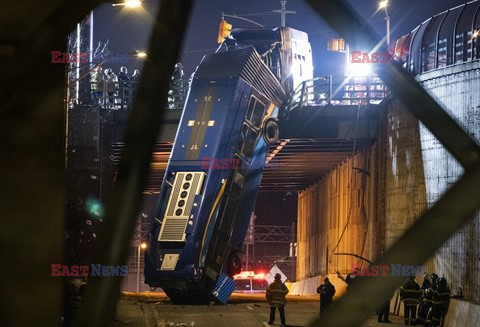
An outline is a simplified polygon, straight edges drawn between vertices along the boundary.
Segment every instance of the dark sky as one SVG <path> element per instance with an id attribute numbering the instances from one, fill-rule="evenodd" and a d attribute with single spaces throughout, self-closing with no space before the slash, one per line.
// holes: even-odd
<path id="1" fill-rule="evenodd" d="M 229 14 L 267 13 L 280 8 L 280 0 L 197 0 L 189 25 L 180 60 L 185 68 L 185 73 L 188 77 L 194 70 L 204 55 L 214 51 L 218 46 L 216 42 L 218 27 L 222 12 Z M 95 10 L 95 29 L 94 40 L 99 41 L 110 40 L 109 47 L 112 52 L 134 52 L 135 50 L 147 48 L 151 27 L 159 1 L 155 0 L 147 0 L 143 5 L 143 9 L 135 10 L 112 6 L 108 3 Z M 310 8 L 306 2 L 301 0 L 288 0 L 287 9 L 296 11 L 298 13 L 287 15 L 287 26 L 308 32 L 313 52 L 315 68 L 315 76 L 342 73 L 343 69 L 344 56 L 339 53 L 331 53 L 326 50 L 327 42 L 336 35 Z M 465 2 L 465 0 L 390 0 L 388 9 L 391 19 L 391 36 L 392 40 L 407 33 L 431 16 Z M 385 34 L 385 19 L 384 10 L 374 14 L 378 6 L 378 0 L 350 0 L 351 5 L 364 17 L 381 36 Z M 280 25 L 280 16 L 268 14 L 249 17 L 263 25 L 271 27 Z M 226 20 L 235 27 L 253 27 L 251 23 L 232 18 Z M 130 73 L 141 64 L 141 60 L 135 59 L 128 63 Z"/>

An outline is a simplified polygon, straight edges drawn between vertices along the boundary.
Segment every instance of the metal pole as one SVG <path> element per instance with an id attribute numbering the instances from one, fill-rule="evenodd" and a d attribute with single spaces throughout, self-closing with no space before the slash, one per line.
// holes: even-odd
<path id="1" fill-rule="evenodd" d="M 333 75 L 329 75 L 329 87 L 328 100 L 328 104 L 331 104 L 332 102 L 333 86 Z"/>
<path id="2" fill-rule="evenodd" d="M 390 16 L 389 18 L 387 7 L 385 7 L 386 19 L 386 39 L 387 47 L 390 43 Z"/>
<path id="3" fill-rule="evenodd" d="M 293 221 L 291 229 L 291 249 L 290 268 L 290 281 L 293 281 L 294 269 L 294 258 L 295 252 L 294 252 L 295 234 L 295 224 Z"/>
<path id="4" fill-rule="evenodd" d="M 89 69 L 92 70 L 94 65 L 93 60 L 93 32 L 94 34 L 93 26 L 94 20 L 93 13 L 93 9 L 90 13 L 89 20 L 90 27 L 89 34 L 90 34 L 89 41 L 89 61 L 90 65 Z"/>
<path id="5" fill-rule="evenodd" d="M 285 10 L 286 0 L 281 0 L 281 27 L 285 27 L 285 18 L 286 12 Z"/>
<path id="6" fill-rule="evenodd" d="M 138 247 L 137 256 L 137 268 L 136 285 L 136 292 L 139 292 L 140 276 L 140 263 L 141 247 L 139 243 Z"/>
<path id="7" fill-rule="evenodd" d="M 246 265 L 245 270 L 247 270 L 248 272 L 249 268 L 249 244 L 247 241 L 246 248 Z"/>

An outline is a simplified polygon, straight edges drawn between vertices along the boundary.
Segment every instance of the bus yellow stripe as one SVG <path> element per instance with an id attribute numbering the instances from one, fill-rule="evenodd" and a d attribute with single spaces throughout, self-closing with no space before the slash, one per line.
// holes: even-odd
<path id="1" fill-rule="evenodd" d="M 224 192 L 226 184 L 226 180 L 225 182 L 222 186 L 216 198 L 213 206 L 210 213 L 203 236 L 202 241 L 202 245 L 200 253 L 199 264 L 200 266 L 202 251 L 203 253 L 204 244 L 206 236 L 211 219 L 216 208 Z"/>

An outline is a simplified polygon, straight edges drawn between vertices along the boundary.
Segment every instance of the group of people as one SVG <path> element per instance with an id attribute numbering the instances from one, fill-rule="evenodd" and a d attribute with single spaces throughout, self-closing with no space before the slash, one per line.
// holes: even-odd
<path id="1" fill-rule="evenodd" d="M 409 277 L 400 288 L 400 298 L 404 305 L 404 321 L 405 325 L 420 325 L 430 327 L 437 326 L 441 326 L 442 321 L 447 313 L 450 299 L 450 291 L 445 278 L 440 278 L 435 273 L 430 276 L 426 273 L 421 288 L 415 281 L 414 275 Z M 335 288 L 326 276 L 323 284 L 318 287 L 316 292 L 320 294 L 320 311 L 325 312 L 327 308 L 332 302 L 333 297 L 335 293 Z M 383 323 L 392 323 L 389 319 L 390 303 L 390 298 L 378 309 L 378 322 Z M 345 278 L 341 274 L 337 272 L 340 279 L 341 279 L 350 286 L 354 281 L 359 279 L 358 271 L 354 271 Z"/>
<path id="2" fill-rule="evenodd" d="M 426 273 L 421 288 L 415 281 L 415 276 L 410 276 L 403 284 L 400 288 L 400 299 L 404 304 L 404 321 L 405 325 L 419 325 L 427 327 L 441 326 L 442 321 L 447 313 L 450 299 L 450 291 L 445 278 L 440 278 L 435 273 L 430 276 Z M 274 324 L 276 308 L 280 315 L 281 324 L 285 325 L 286 320 L 285 315 L 286 296 L 289 290 L 281 280 L 281 275 L 277 273 L 275 276 L 274 282 L 269 285 L 266 292 L 266 297 L 271 309 L 270 314 L 269 324 Z M 324 277 L 324 283 L 317 287 L 317 293 L 320 294 L 320 311 L 325 312 L 332 302 L 336 291 L 334 286 L 330 281 L 328 277 Z M 392 323 L 389 319 L 390 303 L 390 299 L 387 300 L 378 311 L 378 322 L 383 323 Z M 345 278 L 337 272 L 339 278 L 345 282 L 349 286 L 355 281 L 359 279 L 358 271 L 354 271 Z"/>
<path id="3" fill-rule="evenodd" d="M 289 292 L 287 287 L 281 280 L 281 276 L 278 272 L 274 277 L 274 281 L 268 286 L 266 293 L 266 297 L 268 302 L 270 306 L 270 315 L 268 324 L 273 324 L 275 320 L 275 314 L 277 309 L 278 309 L 282 326 L 286 326 L 285 310 L 286 300 L 286 296 Z M 328 276 L 324 280 L 324 284 L 320 285 L 317 289 L 317 291 L 320 295 L 321 311 L 325 312 L 327 308 L 332 302 L 333 297 L 336 291 L 334 286 L 329 281 Z"/>
<path id="4" fill-rule="evenodd" d="M 90 81 L 91 83 L 91 89 L 92 99 L 95 104 L 109 108 L 127 108 L 131 106 L 131 100 L 136 89 L 140 78 L 139 70 L 134 70 L 133 76 L 129 76 L 126 67 L 121 67 L 118 76 L 114 73 L 112 69 L 108 67 L 102 74 L 102 67 L 96 67 L 92 72 Z"/>
<path id="5" fill-rule="evenodd" d="M 435 273 L 430 276 L 425 275 L 421 288 L 415 281 L 413 276 L 408 279 L 400 288 L 400 297 L 404 304 L 404 314 L 405 324 L 415 325 L 432 326 L 440 326 L 447 312 L 450 299 L 450 291 L 445 278 L 439 278 Z"/>
<path id="6" fill-rule="evenodd" d="M 112 69 L 107 67 L 102 74 L 102 67 L 98 66 L 92 71 L 90 80 L 92 100 L 96 104 L 108 109 L 129 108 L 131 107 L 134 94 L 137 89 L 140 78 L 139 70 L 134 70 L 133 76 L 129 76 L 126 67 L 121 67 L 118 75 L 114 73 Z M 183 79 L 183 64 L 177 63 L 170 82 L 170 90 L 168 93 L 168 98 L 169 108 L 174 109 L 182 109 L 185 93 Z"/>

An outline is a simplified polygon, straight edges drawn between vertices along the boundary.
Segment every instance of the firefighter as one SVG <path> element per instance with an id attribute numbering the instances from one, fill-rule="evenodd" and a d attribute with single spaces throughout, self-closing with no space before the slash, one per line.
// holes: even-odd
<path id="1" fill-rule="evenodd" d="M 170 103 L 169 108 L 174 108 L 180 105 L 178 104 L 183 101 L 183 74 L 184 76 L 183 70 L 183 66 L 180 62 L 175 65 L 175 69 L 172 75 L 171 79 L 170 88 L 171 94 L 169 94 L 169 98 L 170 96 L 172 100 Z"/>
<path id="2" fill-rule="evenodd" d="M 270 306 L 270 318 L 268 324 L 273 324 L 275 317 L 275 312 L 277 307 L 280 314 L 281 324 L 285 325 L 286 321 L 284 308 L 286 304 L 286 295 L 289 291 L 285 284 L 281 280 L 281 275 L 277 272 L 274 277 L 274 281 L 268 287 L 266 293 L 266 298 Z"/>
<path id="3" fill-rule="evenodd" d="M 102 104 L 103 90 L 103 78 L 102 69 L 101 67 L 97 67 L 97 68 L 93 70 L 91 77 L 91 85 L 92 97 L 95 104 Z"/>
<path id="4" fill-rule="evenodd" d="M 110 108 L 114 108 L 115 104 L 115 101 L 114 94 L 117 89 L 118 84 L 118 80 L 117 76 L 113 72 L 111 68 L 107 68 L 105 71 L 104 84 L 108 99 L 108 106 L 106 103 L 106 107 Z"/>
<path id="5" fill-rule="evenodd" d="M 432 300 L 434 288 L 434 284 L 438 277 L 436 274 L 432 274 L 430 278 L 426 273 L 420 291 L 421 296 L 420 300 L 420 304 L 418 310 L 417 324 L 423 325 L 426 324 L 429 312 L 432 306 Z"/>
<path id="6" fill-rule="evenodd" d="M 445 278 L 440 278 L 434 291 L 433 290 L 432 305 L 432 309 L 431 314 L 428 321 L 428 326 L 440 326 L 441 322 L 444 318 L 447 312 L 450 299 L 450 290 L 447 285 Z"/>
<path id="7" fill-rule="evenodd" d="M 327 307 L 332 303 L 332 300 L 334 295 L 336 291 L 334 285 L 330 282 L 328 277 L 324 277 L 324 284 L 320 285 L 317 289 L 317 293 L 320 294 L 320 311 L 322 312 L 326 312 Z"/>
<path id="8" fill-rule="evenodd" d="M 126 108 L 129 106 L 130 102 L 129 92 L 130 90 L 130 78 L 127 73 L 127 68 L 123 66 L 123 67 L 120 68 L 120 73 L 119 71 L 118 77 L 120 92 L 121 106 L 122 108 Z"/>
<path id="9" fill-rule="evenodd" d="M 414 276 L 410 276 L 400 288 L 400 298 L 404 304 L 404 319 L 405 325 L 416 325 L 416 321 L 417 305 L 419 304 L 420 290 L 420 286 L 414 281 Z"/>

